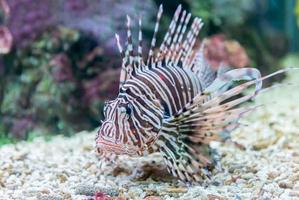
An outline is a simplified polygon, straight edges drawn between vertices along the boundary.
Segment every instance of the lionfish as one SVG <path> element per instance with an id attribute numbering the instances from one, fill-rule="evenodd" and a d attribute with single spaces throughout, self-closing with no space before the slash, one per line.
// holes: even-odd
<path id="1" fill-rule="evenodd" d="M 203 25 L 202 19 L 195 17 L 190 25 L 191 14 L 182 9 L 181 5 L 177 8 L 159 49 L 156 48 L 156 39 L 163 10 L 162 4 L 157 14 L 157 19 L 147 58 L 143 58 L 142 41 L 142 21 L 139 17 L 138 45 L 137 52 L 134 54 L 131 30 L 131 19 L 127 15 L 127 40 L 125 49 L 121 46 L 119 37 L 116 33 L 116 41 L 119 51 L 122 56 L 122 64 L 119 91 L 117 98 L 106 103 L 104 107 L 104 120 L 97 134 L 96 141 L 97 152 L 104 157 L 112 155 L 126 154 L 133 156 L 140 156 L 159 151 L 163 157 L 169 172 L 174 176 L 185 182 L 199 181 L 211 176 L 211 170 L 219 165 L 219 159 L 209 146 L 211 141 L 225 141 L 229 135 L 223 133 L 229 133 L 240 125 L 239 119 L 246 113 L 255 109 L 258 106 L 238 106 L 254 97 L 262 90 L 262 80 L 286 71 L 281 70 L 267 76 L 262 77 L 258 69 L 252 68 L 243 68 L 228 70 L 222 70 L 226 67 L 219 67 L 218 71 L 213 70 L 204 58 L 204 41 L 198 51 L 194 48 L 199 32 Z M 244 95 L 243 91 L 251 86 L 255 86 L 252 92 Z M 240 84 L 231 84 L 236 82 Z"/>

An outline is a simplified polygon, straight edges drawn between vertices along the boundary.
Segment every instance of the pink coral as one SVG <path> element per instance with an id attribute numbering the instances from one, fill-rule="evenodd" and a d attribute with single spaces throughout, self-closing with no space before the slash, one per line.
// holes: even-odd
<path id="1" fill-rule="evenodd" d="M 95 200 L 111 200 L 111 198 L 105 194 L 101 192 L 97 192 L 95 195 Z"/>
<path id="2" fill-rule="evenodd" d="M 250 61 L 247 54 L 245 50 L 239 43 L 239 42 L 232 40 L 227 40 L 225 36 L 222 34 L 217 34 L 207 39 L 206 44 L 205 55 L 208 61 L 214 69 L 217 69 L 220 63 L 224 62 L 223 63 L 229 66 L 237 68 L 241 68 L 249 65 Z"/>
<path id="3" fill-rule="evenodd" d="M 0 26 L 0 54 L 6 54 L 10 52 L 12 46 L 13 40 L 12 34 L 11 33 L 7 27 L 5 26 Z"/>

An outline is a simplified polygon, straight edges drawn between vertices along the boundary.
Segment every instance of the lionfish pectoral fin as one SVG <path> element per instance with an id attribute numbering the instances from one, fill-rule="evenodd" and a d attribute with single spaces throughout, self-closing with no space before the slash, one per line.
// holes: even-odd
<path id="1" fill-rule="evenodd" d="M 168 128 L 163 129 L 163 134 L 160 135 L 159 141 L 163 141 L 162 144 L 159 144 L 161 152 L 168 166 L 170 173 L 184 181 L 200 181 L 204 178 L 209 178 L 211 174 L 211 170 L 215 169 L 221 171 L 220 157 L 215 149 L 210 148 L 210 142 L 215 141 L 224 141 L 230 138 L 229 133 L 234 129 L 239 126 L 238 118 L 243 114 L 255 108 L 247 107 L 240 109 L 234 109 L 227 112 L 217 111 L 214 113 L 191 113 L 187 111 L 183 113 L 175 119 L 171 119 L 167 124 L 173 124 L 174 129 Z"/>
<path id="2" fill-rule="evenodd" d="M 205 178 L 211 178 L 211 171 L 215 165 L 219 166 L 215 154 L 210 151 L 211 150 L 208 145 L 203 143 L 199 144 L 191 141 L 190 139 L 186 137 L 174 136 L 174 132 L 163 131 L 158 141 L 159 150 L 163 157 L 168 169 L 169 173 L 176 177 L 185 182 L 201 182 Z"/>
<path id="3" fill-rule="evenodd" d="M 259 71 L 254 69 L 245 68 L 243 69 L 232 70 L 223 74 L 216 78 L 214 82 L 202 93 L 194 97 L 192 101 L 174 115 L 168 119 L 165 127 L 164 145 L 161 147 L 161 151 L 169 167 L 172 174 L 179 177 L 183 180 L 190 180 L 190 175 L 194 180 L 198 180 L 198 174 L 208 176 L 207 169 L 218 167 L 219 155 L 217 160 L 211 154 L 205 153 L 210 149 L 209 145 L 211 141 L 218 141 L 223 142 L 230 138 L 230 132 L 242 124 L 238 120 L 261 105 L 245 106 L 238 106 L 255 97 L 258 93 L 262 91 L 262 81 L 278 74 L 286 72 L 290 70 L 298 70 L 298 68 L 291 68 L 280 70 L 269 75 L 261 77 Z M 223 92 L 223 88 L 233 81 L 238 81 L 241 80 L 248 81 L 233 87 Z M 241 96 L 237 96 L 253 85 L 255 85 L 255 90 L 248 94 Z M 171 129 L 171 125 L 176 128 Z"/>
<path id="4" fill-rule="evenodd" d="M 160 146 L 161 151 L 172 174 L 186 181 L 200 181 L 202 177 L 209 177 L 211 168 L 220 168 L 219 156 L 215 153 L 211 154 L 212 150 L 209 145 L 211 141 L 218 141 L 222 142 L 229 138 L 229 133 L 240 125 L 239 120 L 243 115 L 253 110 L 259 106 L 251 106 L 235 107 L 240 104 L 254 97 L 261 88 L 263 77 L 261 78 L 259 71 L 255 69 L 240 69 L 236 70 L 232 70 L 223 74 L 216 78 L 214 82 L 201 94 L 194 97 L 192 101 L 170 118 L 164 124 L 163 132 L 160 139 L 164 143 Z M 235 80 L 246 80 L 248 81 L 225 91 L 220 90 L 225 86 Z M 240 97 L 236 96 L 252 85 L 256 86 L 254 92 Z"/>
<path id="5" fill-rule="evenodd" d="M 186 134 L 193 142 L 207 143 L 214 141 L 223 141 L 230 137 L 229 133 L 240 125 L 239 120 L 242 116 L 258 107 L 259 106 L 246 106 L 235 108 L 236 106 L 253 98 L 262 87 L 262 79 L 258 70 L 249 68 L 232 70 L 221 75 L 201 94 L 195 96 L 192 102 L 186 105 L 186 107 L 179 112 L 171 121 L 179 123 L 178 127 L 180 133 Z M 231 82 L 237 80 L 252 80 L 234 87 L 223 92 L 223 87 L 225 87 Z M 254 92 L 240 97 L 236 96 L 252 85 L 256 85 Z"/>
<path id="6" fill-rule="evenodd" d="M 238 69 L 230 70 L 224 73 L 220 74 L 219 75 L 204 91 L 204 93 L 214 94 L 214 96 L 224 92 L 225 91 L 231 86 L 233 82 L 240 81 L 254 81 L 250 86 L 255 84 L 256 88 L 256 92 L 258 92 L 262 87 L 262 83 L 260 71 L 254 68 L 241 68 L 243 69 Z M 247 87 L 246 88 L 242 88 L 242 89 L 246 89 Z"/>

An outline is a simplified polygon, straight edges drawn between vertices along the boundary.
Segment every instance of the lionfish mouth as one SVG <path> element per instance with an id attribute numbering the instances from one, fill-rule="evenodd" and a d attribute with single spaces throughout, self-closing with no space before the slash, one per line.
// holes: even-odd
<path id="1" fill-rule="evenodd" d="M 138 154 L 138 148 L 137 148 L 134 146 L 120 144 L 105 142 L 101 141 L 96 143 L 98 144 L 96 145 L 98 154 L 101 156 L 105 156 L 104 157 L 109 154 L 124 155 L 137 156 Z"/>

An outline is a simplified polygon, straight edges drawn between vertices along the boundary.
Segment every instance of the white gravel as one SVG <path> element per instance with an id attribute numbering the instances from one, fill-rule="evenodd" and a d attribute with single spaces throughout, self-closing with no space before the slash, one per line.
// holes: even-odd
<path id="1" fill-rule="evenodd" d="M 233 132 L 233 140 L 245 146 L 247 150 L 242 150 L 231 144 L 212 144 L 218 149 L 222 156 L 223 171 L 214 173 L 211 180 L 207 180 L 201 185 L 187 186 L 166 175 L 165 167 L 160 156 L 155 154 L 142 158 L 130 158 L 126 156 L 120 157 L 115 164 L 109 164 L 101 163 L 94 151 L 94 141 L 95 133 L 82 132 L 71 138 L 56 137 L 47 143 L 39 137 L 32 142 L 22 142 L 15 145 L 7 145 L 0 148 L 0 199 L 38 199 L 42 200 L 87 199 L 92 196 L 98 191 L 120 200 L 127 199 L 145 199 L 149 200 L 168 199 L 233 199 L 237 200 L 244 199 L 299 199 L 299 94 L 298 87 L 288 85 L 288 88 L 282 87 L 269 92 L 258 98 L 256 103 L 265 103 L 264 107 L 260 108 L 242 121 L 247 124 Z"/>

